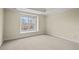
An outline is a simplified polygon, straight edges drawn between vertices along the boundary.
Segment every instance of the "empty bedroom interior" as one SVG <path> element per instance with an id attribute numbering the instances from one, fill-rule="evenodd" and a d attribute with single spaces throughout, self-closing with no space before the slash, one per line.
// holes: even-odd
<path id="1" fill-rule="evenodd" d="M 79 48 L 79 9 L 77 8 L 5 8 L 1 9 L 0 7 L 0 50 L 78 50 Z"/>

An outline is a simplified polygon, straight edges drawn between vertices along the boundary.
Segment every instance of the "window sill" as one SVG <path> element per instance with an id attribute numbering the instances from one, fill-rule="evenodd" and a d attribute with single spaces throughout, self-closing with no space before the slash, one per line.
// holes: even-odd
<path id="1" fill-rule="evenodd" d="M 20 32 L 21 34 L 24 33 L 29 33 L 38 32 L 36 31 L 28 31 L 26 32 Z"/>

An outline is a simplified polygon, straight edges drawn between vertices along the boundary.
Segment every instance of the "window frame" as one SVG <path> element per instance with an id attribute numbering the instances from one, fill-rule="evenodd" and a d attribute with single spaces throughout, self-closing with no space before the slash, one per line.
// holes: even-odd
<path id="1" fill-rule="evenodd" d="M 28 14 L 24 13 L 20 13 L 20 33 L 27 33 L 38 32 L 39 30 L 39 16 L 38 15 Z M 23 32 L 21 28 L 22 23 L 21 22 L 21 17 L 24 16 L 33 16 L 37 17 L 36 21 L 37 19 L 36 23 L 37 21 L 36 26 L 36 30 L 31 31 L 27 31 Z"/>

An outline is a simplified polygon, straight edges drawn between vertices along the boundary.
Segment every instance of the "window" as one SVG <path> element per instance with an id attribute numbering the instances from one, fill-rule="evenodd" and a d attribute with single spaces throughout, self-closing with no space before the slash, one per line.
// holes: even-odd
<path id="1" fill-rule="evenodd" d="M 36 32 L 38 31 L 38 16 L 28 15 L 23 15 L 25 16 L 21 16 L 20 21 L 20 32 L 23 33 Z"/>

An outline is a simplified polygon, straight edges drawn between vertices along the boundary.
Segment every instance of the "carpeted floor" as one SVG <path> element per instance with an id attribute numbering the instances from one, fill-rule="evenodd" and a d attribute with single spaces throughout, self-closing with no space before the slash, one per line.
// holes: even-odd
<path id="1" fill-rule="evenodd" d="M 45 35 L 38 35 L 40 36 L 28 37 L 30 38 L 19 39 L 15 40 L 5 41 L 0 49 L 1 50 L 78 50 L 79 48 L 79 44 L 77 43 L 66 40 L 57 38 L 51 36 Z"/>

